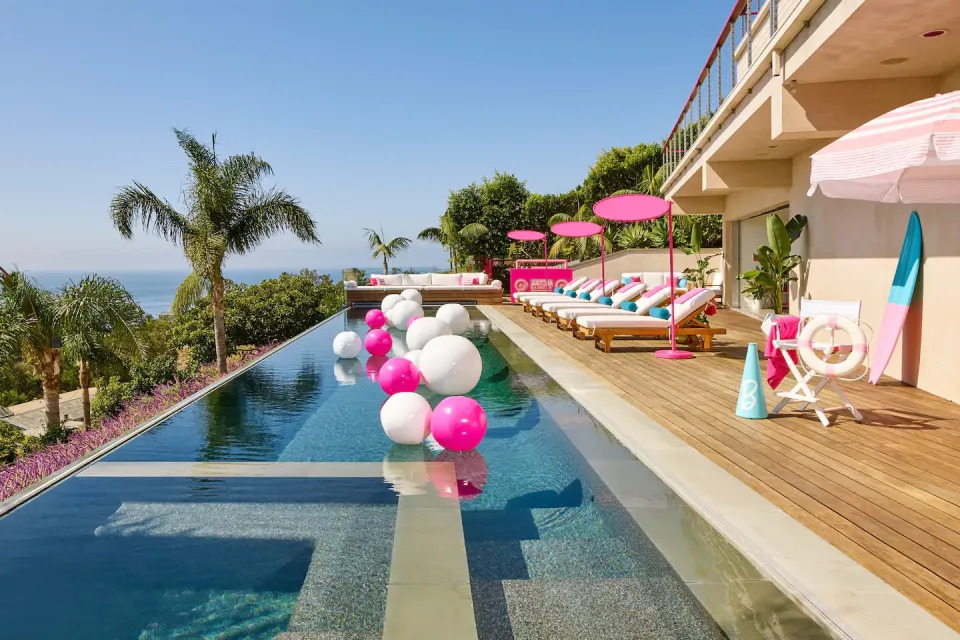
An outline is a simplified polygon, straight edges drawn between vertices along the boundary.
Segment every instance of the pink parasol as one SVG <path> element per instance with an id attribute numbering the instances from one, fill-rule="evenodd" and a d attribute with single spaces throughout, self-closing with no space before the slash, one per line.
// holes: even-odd
<path id="1" fill-rule="evenodd" d="M 637 222 L 658 218 L 666 214 L 668 218 L 670 287 L 675 287 L 674 275 L 673 244 L 672 203 L 651 195 L 635 194 L 624 194 L 609 197 L 597 202 L 593 208 L 594 213 L 602 218 L 619 222 Z M 671 292 L 670 303 L 671 350 L 657 350 L 655 354 L 658 358 L 671 359 L 689 359 L 695 356 L 688 351 L 681 351 L 676 348 L 676 325 L 674 296 Z"/>
<path id="2" fill-rule="evenodd" d="M 605 262 L 605 243 L 602 235 L 604 231 L 604 227 L 598 224 L 587 221 L 568 221 L 555 224 L 550 229 L 555 235 L 574 238 L 585 237 L 601 233 L 601 291 L 606 285 L 604 260 Z"/>
<path id="3" fill-rule="evenodd" d="M 507 233 L 508 238 L 519 241 L 526 242 L 530 242 L 542 240 L 544 243 L 544 268 L 548 268 L 547 247 L 547 238 L 546 234 L 538 231 L 528 230 L 512 230 Z"/>

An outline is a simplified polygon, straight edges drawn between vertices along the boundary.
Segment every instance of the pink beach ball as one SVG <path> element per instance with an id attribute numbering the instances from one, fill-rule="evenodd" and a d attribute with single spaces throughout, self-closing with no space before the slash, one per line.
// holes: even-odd
<path id="1" fill-rule="evenodd" d="M 380 369 L 379 374 L 379 383 L 384 392 L 390 395 L 402 392 L 416 392 L 420 382 L 420 374 L 418 368 L 412 361 L 402 357 L 395 357 L 386 361 Z"/>
<path id="2" fill-rule="evenodd" d="M 431 422 L 431 431 L 436 442 L 446 449 L 454 451 L 464 451 L 473 449 L 480 443 L 484 436 L 487 428 L 487 418 L 480 404 L 471 398 L 463 396 L 451 396 L 441 401 L 434 410 Z"/>
<path id="3" fill-rule="evenodd" d="M 385 313 L 379 309 L 371 309 L 366 313 L 365 320 L 367 325 L 372 329 L 378 329 L 383 327 L 386 321 Z"/>
<path id="4" fill-rule="evenodd" d="M 376 356 L 382 356 L 387 354 L 391 348 L 393 341 L 391 335 L 386 331 L 382 329 L 373 329 L 366 334 L 364 341 L 365 347 L 370 354 Z"/>

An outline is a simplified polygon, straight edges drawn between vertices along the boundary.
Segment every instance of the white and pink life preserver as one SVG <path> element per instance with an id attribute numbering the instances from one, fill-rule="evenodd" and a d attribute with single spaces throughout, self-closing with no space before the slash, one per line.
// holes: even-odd
<path id="1" fill-rule="evenodd" d="M 858 322 L 844 316 L 832 315 L 819 315 L 807 319 L 797 341 L 797 351 L 804 364 L 808 369 L 828 378 L 842 378 L 850 375 L 864 362 L 868 351 L 868 340 Z M 828 344 L 818 344 L 815 349 L 813 339 L 815 334 L 822 329 L 830 330 L 831 338 Z M 836 345 L 833 342 L 833 332 L 836 328 L 842 331 L 850 338 L 851 344 Z M 829 362 L 825 359 L 835 353 L 846 353 L 845 357 L 838 362 Z"/>

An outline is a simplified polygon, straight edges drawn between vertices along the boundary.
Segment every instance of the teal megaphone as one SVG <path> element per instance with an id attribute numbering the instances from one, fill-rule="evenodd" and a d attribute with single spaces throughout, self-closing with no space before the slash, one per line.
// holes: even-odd
<path id="1" fill-rule="evenodd" d="M 752 419 L 763 419 L 768 417 L 765 397 L 760 372 L 757 343 L 749 343 L 737 402 L 736 415 L 743 418 Z"/>

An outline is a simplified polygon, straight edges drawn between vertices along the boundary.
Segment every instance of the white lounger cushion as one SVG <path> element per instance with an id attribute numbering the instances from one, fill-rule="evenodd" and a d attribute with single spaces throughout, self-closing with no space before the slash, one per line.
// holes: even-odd
<path id="1" fill-rule="evenodd" d="M 581 309 L 585 307 L 589 309 L 594 308 L 597 310 L 613 308 L 619 310 L 619 306 L 622 302 L 631 300 L 642 294 L 646 287 L 643 283 L 638 282 L 625 286 L 612 295 L 612 306 L 602 305 L 595 301 L 600 297 L 594 297 L 591 293 L 591 300 L 571 299 L 567 301 L 557 301 L 545 302 L 541 306 L 544 311 L 553 313 L 566 309 L 574 308 Z"/>
<path id="2" fill-rule="evenodd" d="M 583 307 L 577 308 L 569 308 L 558 311 L 558 315 L 566 320 L 573 319 L 577 319 L 578 324 L 580 324 L 580 318 L 590 316 L 595 314 L 606 315 L 612 314 L 641 315 L 646 315 L 650 309 L 663 303 L 669 298 L 670 292 L 669 288 L 665 287 L 650 294 L 645 294 L 634 301 L 637 306 L 637 311 L 629 311 L 617 308 L 585 309 Z"/>
<path id="3" fill-rule="evenodd" d="M 594 315 L 577 318 L 577 323 L 581 328 L 665 328 L 670 326 L 671 321 L 633 313 L 626 315 Z M 677 324 L 681 324 L 696 310 L 714 298 L 714 292 L 709 290 L 701 290 L 685 302 L 675 305 L 676 319 Z"/>
<path id="4" fill-rule="evenodd" d="M 532 298 L 525 299 L 531 306 L 540 307 L 543 303 L 557 300 L 564 297 L 570 300 L 578 299 L 581 294 L 590 292 L 600 284 L 600 279 L 592 280 L 585 283 L 575 292 L 576 296 L 572 297 L 565 294 L 551 293 L 544 293 Z"/>

